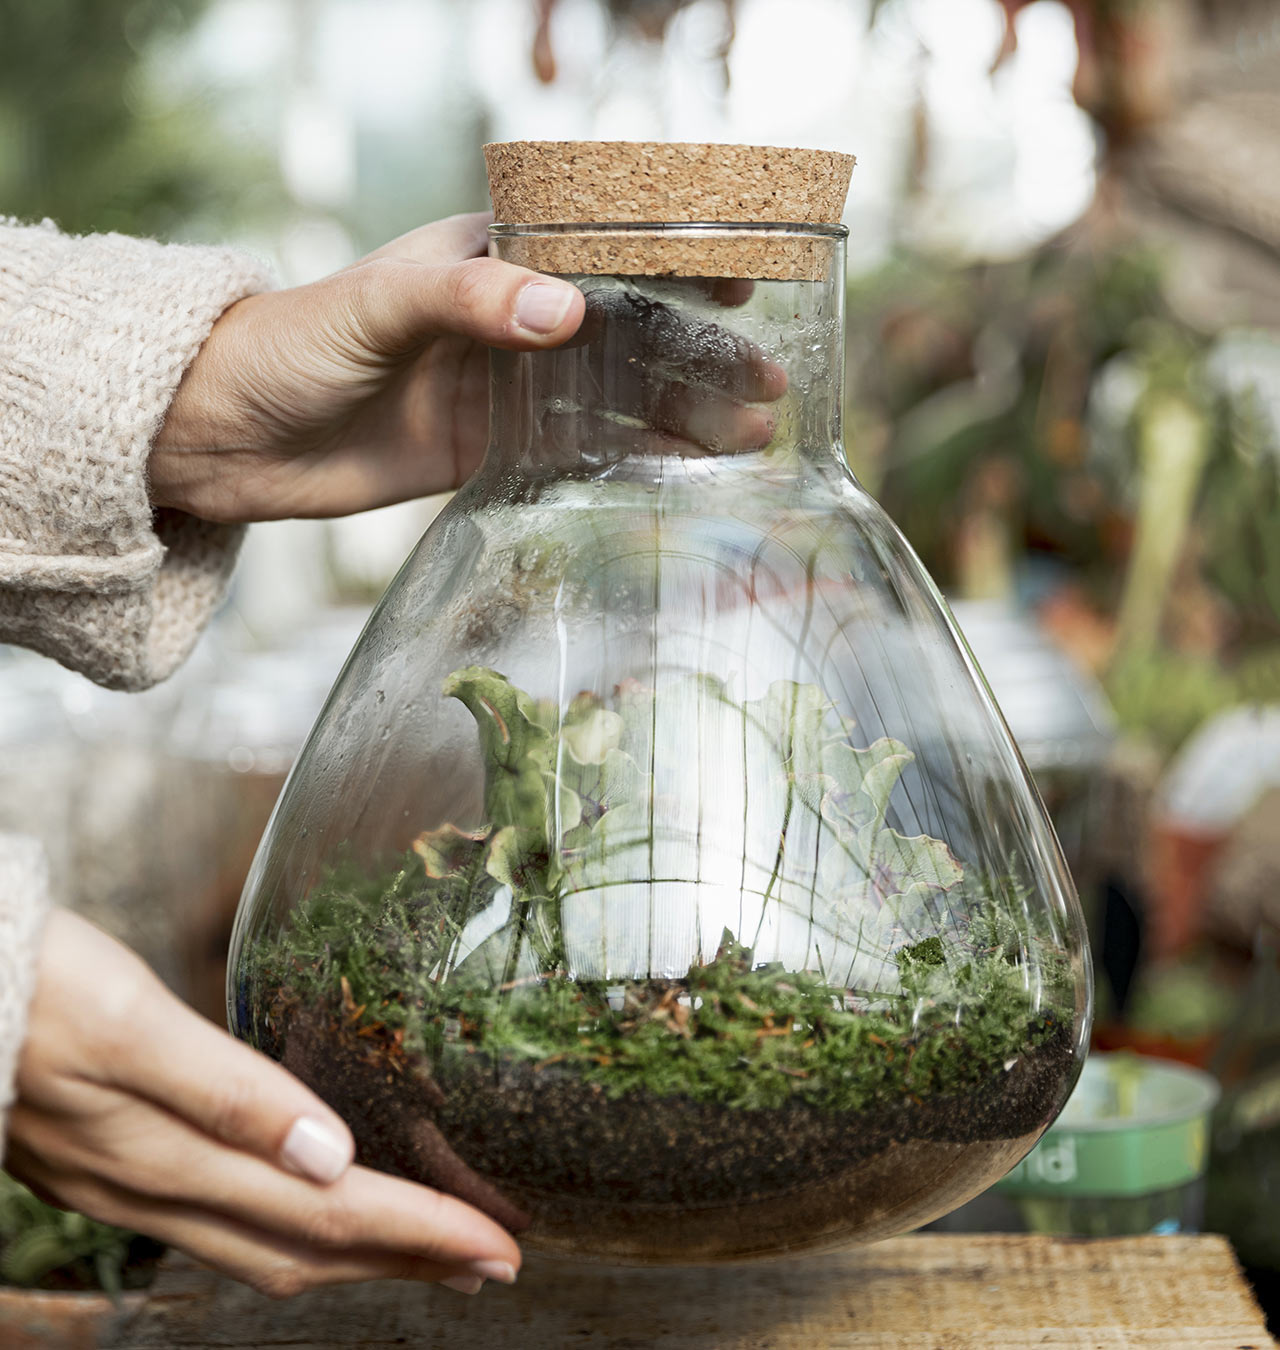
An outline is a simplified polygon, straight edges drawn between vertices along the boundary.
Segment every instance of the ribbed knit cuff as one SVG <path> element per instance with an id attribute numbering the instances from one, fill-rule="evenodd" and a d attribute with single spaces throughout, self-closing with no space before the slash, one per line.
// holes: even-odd
<path id="1" fill-rule="evenodd" d="M 168 245 L 116 235 L 67 238 L 49 224 L 26 226 L 0 222 L 0 639 L 32 647 L 110 687 L 139 690 L 164 678 L 184 659 L 225 590 L 242 534 L 241 527 L 207 523 L 177 512 L 152 512 L 145 471 L 150 447 L 184 372 L 223 310 L 239 299 L 269 287 L 269 276 L 257 260 L 227 249 Z"/>
<path id="2" fill-rule="evenodd" d="M 0 833 L 0 1161 L 4 1154 L 5 1118 L 14 1098 L 14 1080 L 20 1051 L 25 1036 L 29 1006 L 34 989 L 39 943 L 49 908 L 49 891 L 46 861 L 40 845 L 28 837 Z"/>

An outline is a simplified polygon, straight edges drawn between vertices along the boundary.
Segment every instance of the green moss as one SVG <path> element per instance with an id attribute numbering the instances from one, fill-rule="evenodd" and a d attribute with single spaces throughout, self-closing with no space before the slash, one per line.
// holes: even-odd
<path id="1" fill-rule="evenodd" d="M 1061 953 L 1041 953 L 1039 1006 L 1025 964 L 992 938 L 1002 921 L 984 912 L 949 949 L 936 936 L 900 950 L 901 991 L 893 996 L 870 998 L 831 985 L 812 972 L 790 972 L 775 964 L 759 964 L 726 933 L 715 960 L 692 967 L 682 980 L 578 982 L 550 972 L 505 987 L 430 977 L 449 939 L 449 923 L 411 894 L 412 864 L 406 859 L 371 905 L 369 882 L 353 882 L 350 866 L 337 870 L 279 938 L 256 948 L 251 968 L 254 1002 L 277 1020 L 295 1006 L 326 1008 L 344 1022 L 388 1032 L 409 1052 L 425 1055 L 444 1074 L 474 1056 L 563 1068 L 617 1096 L 635 1089 L 752 1109 L 800 1100 L 837 1112 L 976 1088 L 1014 1058 L 1059 1035 L 1072 1018 L 1069 970 Z"/>
<path id="2" fill-rule="evenodd" d="M 928 966 L 937 966 L 945 963 L 945 950 L 940 938 L 933 936 L 914 944 L 901 948 L 897 954 L 897 959 L 901 968 L 905 970 L 913 964 L 922 964 Z"/>

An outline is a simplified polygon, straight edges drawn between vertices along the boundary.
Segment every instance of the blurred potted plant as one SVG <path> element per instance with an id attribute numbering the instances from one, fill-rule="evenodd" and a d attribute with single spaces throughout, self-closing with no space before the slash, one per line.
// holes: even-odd
<path id="1" fill-rule="evenodd" d="M 144 1288 L 153 1280 L 164 1247 L 154 1240 L 45 1203 L 12 1177 L 0 1172 L 0 1342 L 9 1350 L 78 1350 L 98 1345 L 112 1329 L 120 1326 L 142 1305 Z"/>

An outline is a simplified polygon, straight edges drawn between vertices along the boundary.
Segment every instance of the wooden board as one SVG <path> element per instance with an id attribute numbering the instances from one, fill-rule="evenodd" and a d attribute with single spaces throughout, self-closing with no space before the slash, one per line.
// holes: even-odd
<path id="1" fill-rule="evenodd" d="M 274 1303 L 190 1263 L 166 1269 L 144 1307 L 108 1343 L 131 1350 L 288 1346 L 292 1350 L 389 1350 L 393 1347 L 445 1347 L 454 1350 L 795 1350 L 1109 1350 L 1120 1347 L 1166 1350 L 1259 1350 L 1274 1344 L 1224 1239 L 1211 1236 L 1079 1240 L 1036 1237 L 938 1234 L 905 1237 L 833 1255 L 749 1266 L 626 1270 L 529 1259 L 515 1288 L 488 1286 L 473 1299 L 427 1285 L 387 1283 L 315 1291 L 289 1303 Z"/>

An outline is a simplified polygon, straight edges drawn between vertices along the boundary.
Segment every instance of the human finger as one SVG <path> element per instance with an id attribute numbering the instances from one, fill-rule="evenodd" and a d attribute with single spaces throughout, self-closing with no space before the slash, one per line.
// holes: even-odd
<path id="1" fill-rule="evenodd" d="M 656 428 L 681 437 L 713 453 L 734 453 L 766 447 L 772 438 L 776 424 L 774 416 L 764 408 L 713 395 L 699 396 L 697 392 L 676 387 L 661 409 Z"/>
<path id="2" fill-rule="evenodd" d="M 492 220 L 492 214 L 488 212 L 459 214 L 416 228 L 386 243 L 359 261 L 364 262 L 374 259 L 397 259 L 427 266 L 440 266 L 474 257 L 484 256 L 488 248 L 488 227 Z"/>
<path id="3" fill-rule="evenodd" d="M 56 1111 L 59 1098 L 84 1083 L 149 1099 L 208 1134 L 322 1183 L 336 1179 L 352 1161 L 355 1145 L 344 1121 L 313 1092 L 278 1065 L 230 1037 L 177 999 L 132 951 L 80 916 L 58 909 L 49 918 L 42 947 L 40 970 L 18 1077 L 21 1100 Z M 62 971 L 94 971 L 99 995 L 90 1005 L 68 994 Z"/>
<path id="4" fill-rule="evenodd" d="M 28 1173 L 38 1180 L 44 1170 L 167 1203 L 215 1213 L 295 1243 L 332 1250 L 361 1247 L 457 1266 L 482 1263 L 489 1278 L 513 1280 L 521 1262 L 519 1247 L 505 1229 L 473 1207 L 439 1191 L 357 1166 L 326 1187 L 286 1173 L 266 1162 L 221 1144 L 148 1103 L 127 1102 L 113 1106 L 87 1105 L 73 1129 L 62 1119 L 19 1104 L 14 1111 L 14 1147 L 38 1162 Z"/>
<path id="5" fill-rule="evenodd" d="M 772 413 L 761 406 L 741 403 L 671 383 L 629 408 L 611 406 L 607 411 L 595 406 L 566 406 L 545 410 L 540 420 L 539 439 L 548 454 L 559 446 L 568 460 L 585 445 L 601 456 L 612 458 L 624 453 L 729 454 L 764 448 L 771 441 L 776 424 Z"/>
<path id="6" fill-rule="evenodd" d="M 710 278 L 702 281 L 700 288 L 710 300 L 724 308 L 737 308 L 746 303 L 755 292 L 755 283 L 749 279 L 739 278 Z"/>
<path id="7" fill-rule="evenodd" d="M 146 1045 L 116 1049 L 102 1066 L 114 1088 L 140 1095 L 189 1123 L 192 1128 L 219 1141 L 322 1185 L 336 1181 L 351 1165 L 355 1145 L 346 1123 L 313 1092 L 281 1066 L 226 1034 L 176 1000 L 167 998 L 159 1016 L 149 1022 Z"/>
<path id="8" fill-rule="evenodd" d="M 356 1165 L 331 1186 L 321 1188 L 283 1173 L 258 1160 L 215 1147 L 202 1150 L 198 1176 L 184 1161 L 188 1150 L 175 1139 L 154 1155 L 147 1183 L 199 1207 L 212 1210 L 308 1246 L 338 1249 L 359 1247 L 401 1253 L 451 1266 L 485 1263 L 497 1277 L 513 1280 L 521 1262 L 519 1247 L 505 1229 L 472 1206 L 437 1190 Z"/>
<path id="9" fill-rule="evenodd" d="M 197 1128 L 149 1103 L 127 1101 L 82 1110 L 80 1127 L 70 1133 L 58 1119 L 18 1104 L 14 1126 L 22 1145 L 67 1172 L 87 1174 L 154 1199 L 190 1205 L 221 1214 L 292 1240 L 329 1248 L 365 1246 L 455 1265 L 487 1260 L 513 1272 L 520 1265 L 520 1250 L 506 1229 L 469 1204 L 437 1190 L 362 1167 L 352 1167 L 328 1186 L 317 1184 L 209 1137 Z"/>
<path id="10" fill-rule="evenodd" d="M 686 384 L 673 378 L 637 381 L 628 400 L 625 386 L 616 388 L 610 403 L 610 413 L 635 418 L 648 428 L 690 441 L 698 447 L 722 453 L 762 448 L 770 442 L 776 424 L 773 412 L 765 405 L 743 402 L 702 386 Z"/>
<path id="11" fill-rule="evenodd" d="M 564 345 L 570 347 L 595 346 L 602 362 L 625 377 L 628 369 L 649 386 L 662 377 L 686 384 L 697 384 L 741 401 L 775 401 L 787 390 L 786 371 L 755 343 L 685 306 L 650 296 L 628 288 L 609 287 L 588 287 L 585 296 L 585 313 L 579 329 Z"/>
<path id="12" fill-rule="evenodd" d="M 363 342 L 379 355 L 408 354 L 432 338 L 448 333 L 469 338 L 489 346 L 520 350 L 558 346 L 578 328 L 585 308 L 581 293 L 572 283 L 494 259 L 474 257 L 440 266 L 429 266 L 392 256 L 369 260 L 332 279 L 348 289 L 340 300 L 349 307 L 349 322 Z"/>
<path id="13" fill-rule="evenodd" d="M 438 266 L 472 257 L 484 256 L 488 250 L 492 211 L 457 214 L 416 228 L 403 234 L 372 251 L 352 266 L 375 259 L 398 259 L 430 266 Z M 746 303 L 754 293 L 756 283 L 744 277 L 689 278 L 684 284 L 693 288 L 696 293 L 724 308 L 736 308 Z"/>
<path id="14" fill-rule="evenodd" d="M 453 1265 L 381 1248 L 336 1248 L 299 1241 L 202 1207 L 144 1195 L 98 1178 L 66 1179 L 20 1145 L 14 1147 L 13 1166 L 26 1184 L 101 1221 L 141 1233 L 182 1250 L 207 1265 L 274 1298 L 292 1297 L 314 1287 L 379 1279 L 407 1279 L 443 1283 L 462 1292 L 476 1293 L 488 1275 L 464 1265 Z"/>

